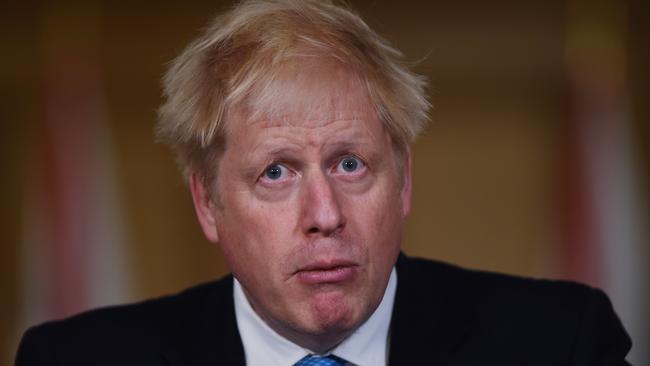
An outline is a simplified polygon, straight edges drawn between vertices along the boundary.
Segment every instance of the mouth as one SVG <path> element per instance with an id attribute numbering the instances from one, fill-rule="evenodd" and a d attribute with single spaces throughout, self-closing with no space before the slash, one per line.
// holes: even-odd
<path id="1" fill-rule="evenodd" d="M 300 268 L 294 273 L 302 283 L 313 285 L 316 284 L 329 284 L 340 283 L 351 280 L 357 274 L 358 265 L 348 261 L 321 261 L 319 262 L 314 262 Z"/>

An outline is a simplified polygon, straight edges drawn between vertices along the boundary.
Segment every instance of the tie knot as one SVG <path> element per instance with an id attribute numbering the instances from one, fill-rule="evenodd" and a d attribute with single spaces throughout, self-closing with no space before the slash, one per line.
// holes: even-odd
<path id="1" fill-rule="evenodd" d="M 324 356 L 308 355 L 296 363 L 294 366 L 344 366 L 348 362 L 334 355 Z"/>

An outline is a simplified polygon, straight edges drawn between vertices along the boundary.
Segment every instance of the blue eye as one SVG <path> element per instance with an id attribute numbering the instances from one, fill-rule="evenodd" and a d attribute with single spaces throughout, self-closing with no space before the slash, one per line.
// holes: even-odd
<path id="1" fill-rule="evenodd" d="M 355 171 L 363 164 L 358 158 L 349 156 L 351 157 L 346 157 L 340 161 L 340 167 L 346 172 L 353 172 Z"/>
<path id="2" fill-rule="evenodd" d="M 280 179 L 283 175 L 284 171 L 286 171 L 285 167 L 279 164 L 273 164 L 266 169 L 264 174 L 268 179 L 275 180 Z"/>

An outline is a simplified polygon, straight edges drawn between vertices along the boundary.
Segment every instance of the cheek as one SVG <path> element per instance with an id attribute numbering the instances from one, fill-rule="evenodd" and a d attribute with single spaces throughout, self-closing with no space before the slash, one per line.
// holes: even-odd
<path id="1" fill-rule="evenodd" d="M 273 272 L 270 267 L 282 264 L 287 251 L 287 244 L 291 243 L 290 236 L 293 229 L 295 212 L 291 211 L 290 206 L 278 203 L 268 203 L 257 201 L 251 198 L 236 199 L 226 203 L 221 216 L 220 235 L 222 249 L 233 271 L 242 272 L 252 272 L 251 267 L 255 268 L 256 272 L 261 273 L 268 272 L 271 276 Z"/>
<path id="2" fill-rule="evenodd" d="M 398 190 L 391 184 L 387 184 L 380 190 L 369 196 L 363 204 L 353 205 L 354 215 L 359 221 L 357 222 L 358 228 L 365 236 L 364 240 L 372 257 L 377 261 L 383 264 L 375 263 L 382 267 L 387 263 L 393 264 L 392 259 L 399 251 L 401 243 L 404 220 L 402 213 L 401 197 Z M 388 262 L 384 263 L 377 257 L 386 259 Z"/>
<path id="3" fill-rule="evenodd" d="M 354 218 L 364 225 L 362 226 L 367 228 L 379 236 L 397 226 L 401 226 L 402 219 L 401 212 L 402 212 L 401 197 L 394 184 L 387 184 L 391 182 L 381 182 L 386 184 L 376 184 L 375 187 L 362 196 L 352 196 L 348 198 L 350 217 Z"/>

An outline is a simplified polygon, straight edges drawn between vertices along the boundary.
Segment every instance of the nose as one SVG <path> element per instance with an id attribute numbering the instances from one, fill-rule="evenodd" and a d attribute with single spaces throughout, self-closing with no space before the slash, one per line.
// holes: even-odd
<path id="1" fill-rule="evenodd" d="M 338 195 L 327 176 L 322 172 L 318 172 L 305 177 L 301 195 L 302 203 L 302 224 L 303 230 L 308 236 L 321 235 L 325 237 L 331 236 L 341 230 L 345 225 L 345 218 L 342 212 Z"/>

